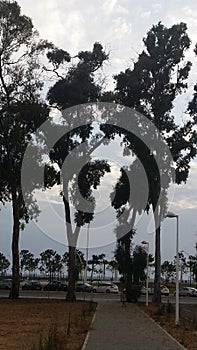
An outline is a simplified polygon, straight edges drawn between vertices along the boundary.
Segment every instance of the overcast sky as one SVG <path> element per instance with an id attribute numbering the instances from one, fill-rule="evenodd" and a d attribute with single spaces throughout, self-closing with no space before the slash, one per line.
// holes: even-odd
<path id="1" fill-rule="evenodd" d="M 26 0 L 18 1 L 24 14 L 32 18 L 35 27 L 39 32 L 41 37 L 52 41 L 55 45 L 68 51 L 71 55 L 75 55 L 79 50 L 90 50 L 95 41 L 99 41 L 110 54 L 110 61 L 105 65 L 106 83 L 110 89 L 113 85 L 113 80 L 111 76 L 132 65 L 138 54 L 142 49 L 142 39 L 153 24 L 157 24 L 160 20 L 167 27 L 182 21 L 188 24 L 188 33 L 192 41 L 192 46 L 188 53 L 188 58 L 193 61 L 193 67 L 191 72 L 189 85 L 191 93 L 194 82 L 197 82 L 197 72 L 193 49 L 197 39 L 197 2 L 193 0 L 186 1 L 182 0 L 165 1 L 133 0 L 47 0 L 38 1 Z M 61 204 L 55 199 L 52 209 L 46 199 L 41 199 L 43 212 L 37 224 L 33 223 L 27 226 L 21 237 L 21 248 L 29 249 L 36 254 L 49 247 L 58 250 L 61 254 L 65 249 L 65 238 L 63 212 Z M 180 250 L 184 250 L 189 253 L 194 253 L 194 246 L 196 239 L 197 226 L 196 222 L 197 204 L 197 164 L 194 160 L 191 167 L 192 170 L 187 185 L 177 186 L 174 194 L 170 200 L 170 210 L 180 215 Z M 110 174 L 103 183 L 97 194 L 98 204 L 95 222 L 91 225 L 98 229 L 98 234 L 93 236 L 90 231 L 90 247 L 97 247 L 108 254 L 114 249 L 115 237 L 113 233 L 113 228 L 115 224 L 115 214 L 110 207 L 109 201 L 104 202 L 111 190 L 110 184 L 114 182 Z M 172 260 L 175 254 L 175 242 L 176 224 L 175 220 L 166 219 L 162 226 L 162 259 Z M 154 235 L 150 229 L 150 219 L 144 216 L 140 220 L 136 228 L 138 232 L 133 242 L 137 243 L 147 239 L 150 243 L 150 251 L 154 254 Z M 6 238 L 2 242 L 2 250 L 9 256 L 11 237 L 11 216 L 8 210 L 3 209 L 0 216 Z M 108 156 L 113 165 L 114 172 L 118 172 L 118 166 L 125 164 L 126 160 L 121 160 L 121 154 L 114 143 L 109 152 L 104 148 L 99 151 L 101 157 Z M 186 94 L 179 98 L 175 107 L 175 112 L 178 119 L 182 117 L 190 96 Z M 81 246 L 85 246 L 86 227 L 80 242 Z M 58 224 L 56 221 L 57 215 L 60 219 Z M 105 192 L 105 199 L 100 198 Z M 57 241 L 50 240 L 48 236 Z"/>

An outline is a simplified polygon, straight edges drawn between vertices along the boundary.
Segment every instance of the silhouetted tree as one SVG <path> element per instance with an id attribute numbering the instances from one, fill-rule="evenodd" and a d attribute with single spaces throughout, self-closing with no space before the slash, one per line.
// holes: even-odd
<path id="1" fill-rule="evenodd" d="M 61 193 L 63 200 L 65 211 L 66 225 L 69 249 L 68 276 L 68 285 L 67 300 L 72 301 L 76 299 L 75 294 L 75 264 L 76 260 L 75 255 L 76 246 L 79 233 L 81 227 L 92 220 L 94 211 L 95 201 L 92 192 L 100 183 L 100 179 L 104 174 L 110 170 L 109 167 L 105 161 L 91 161 L 91 153 L 102 143 L 102 138 L 92 133 L 93 129 L 91 125 L 91 113 L 86 106 L 82 106 L 77 109 L 77 116 L 71 113 L 64 116 L 63 124 L 69 125 L 70 129 L 54 146 L 50 153 L 50 159 L 52 163 L 57 165 L 62 175 L 63 189 Z M 61 110 L 84 103 L 100 101 L 101 95 L 102 87 L 95 79 L 95 74 L 109 56 L 104 52 L 101 44 L 95 43 L 92 51 L 81 51 L 74 59 L 79 61 L 70 66 L 71 56 L 64 51 L 56 49 L 49 52 L 48 57 L 53 66 L 52 70 L 58 74 L 59 79 L 52 88 L 48 91 L 48 97 L 50 104 Z M 71 202 L 76 209 L 80 205 L 78 186 L 82 197 L 90 202 L 92 207 L 91 213 L 86 211 L 86 208 L 78 210 L 74 213 L 75 219 L 72 224 Z M 67 156 L 71 156 L 74 164 L 79 165 L 63 169 L 64 161 Z M 77 147 L 83 144 L 83 147 L 77 152 Z M 79 178 L 76 172 L 81 167 Z M 72 188 L 69 194 L 69 187 L 72 182 Z M 54 126 L 54 133 L 59 128 Z M 80 123 L 81 127 L 76 127 L 77 123 Z M 61 75 L 58 73 L 61 65 Z"/>
<path id="2" fill-rule="evenodd" d="M 116 76 L 116 101 L 126 106 L 134 108 L 145 115 L 158 128 L 158 132 L 162 135 L 171 152 L 174 163 L 169 166 L 167 172 L 166 162 L 167 158 L 161 160 L 163 165 L 163 169 L 158 169 L 157 165 L 154 161 L 154 151 L 148 150 L 146 146 L 141 144 L 137 145 L 133 136 L 125 132 L 124 139 L 127 148 L 135 152 L 142 163 L 146 172 L 149 186 L 149 196 L 145 211 L 152 207 L 154 215 L 156 235 L 155 236 L 155 268 L 154 291 L 154 301 L 161 302 L 160 285 L 160 268 L 161 264 L 160 249 L 160 221 L 165 214 L 167 203 L 167 191 L 171 177 L 171 167 L 175 166 L 176 182 L 179 184 L 186 181 L 189 173 L 189 164 L 191 159 L 195 157 L 196 153 L 196 149 L 194 144 L 195 136 L 193 132 L 193 119 L 188 120 L 179 125 L 176 124 L 172 113 L 173 103 L 176 97 L 187 89 L 187 80 L 191 66 L 191 62 L 184 62 L 185 53 L 190 46 L 190 40 L 187 34 L 187 27 L 185 23 L 176 24 L 169 28 L 167 28 L 160 22 L 151 28 L 143 40 L 145 47 L 144 51 L 140 54 L 137 61 L 134 65 L 133 69 L 127 69 Z M 148 131 L 141 124 L 142 135 Z M 163 179 L 162 183 L 166 185 L 161 189 L 161 178 Z M 157 201 L 161 198 L 160 202 Z"/>
<path id="3" fill-rule="evenodd" d="M 0 39 L 0 171 L 1 183 L 3 182 L 4 188 L 3 197 L 1 193 L 0 199 L 5 198 L 11 201 L 12 205 L 13 219 L 12 252 L 12 286 L 9 298 L 16 299 L 19 295 L 19 251 L 18 247 L 20 231 L 28 221 L 38 214 L 38 209 L 31 193 L 26 193 L 29 197 L 29 206 L 28 209 L 24 203 L 21 186 L 21 169 L 24 153 L 28 143 L 31 139 L 32 134 L 40 124 L 44 122 L 48 115 L 48 110 L 41 100 L 39 95 L 43 85 L 39 76 L 41 72 L 40 68 L 39 59 L 40 54 L 47 48 L 52 47 L 47 42 L 39 39 L 37 33 L 34 29 L 32 22 L 28 17 L 21 15 L 19 6 L 16 2 L 0 1 L 0 30 L 1 34 Z"/>

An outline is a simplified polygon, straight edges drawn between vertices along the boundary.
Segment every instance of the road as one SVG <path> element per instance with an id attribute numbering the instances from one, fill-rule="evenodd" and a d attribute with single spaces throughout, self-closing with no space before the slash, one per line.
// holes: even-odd
<path id="1" fill-rule="evenodd" d="M 66 292 L 58 291 L 20 291 L 20 297 L 25 298 L 41 298 L 60 299 L 64 299 L 66 296 Z M 94 300 L 96 301 L 101 299 L 104 300 L 112 300 L 112 299 L 116 300 L 120 300 L 120 294 L 112 294 L 106 293 L 108 294 L 102 293 L 85 293 L 77 292 L 76 294 L 77 300 Z M 9 295 L 9 291 L 7 290 L 0 290 L 0 297 L 8 297 Z"/>
<path id="2" fill-rule="evenodd" d="M 20 297 L 27 298 L 37 298 L 64 299 L 66 295 L 66 292 L 44 291 L 20 291 Z M 76 293 L 77 299 L 78 300 L 96 300 L 94 301 L 101 300 L 120 300 L 120 294 L 90 293 Z M 180 304 L 184 304 L 191 305 L 196 304 L 197 306 L 197 297 L 180 297 Z M 172 295 L 168 296 L 162 296 L 162 302 L 166 302 L 175 303 L 175 297 Z M 10 291 L 6 290 L 0 290 L 0 297 L 8 297 Z M 145 296 L 141 296 L 140 301 L 145 301 Z M 149 296 L 149 302 L 151 302 L 151 296 Z"/>
<path id="3" fill-rule="evenodd" d="M 194 322 L 197 322 L 197 297 L 180 297 L 180 317 L 182 316 L 186 317 L 190 319 Z M 38 298 L 59 299 L 65 299 L 66 295 L 66 292 L 40 291 L 20 291 L 20 298 Z M 76 293 L 77 300 L 90 300 L 94 301 L 105 300 L 120 300 L 121 296 L 120 294 L 90 293 Z M 162 302 L 165 303 L 169 302 L 175 304 L 175 297 L 172 295 L 168 296 L 162 296 Z M 0 290 L 0 297 L 8 298 L 9 294 L 9 290 Z M 140 301 L 145 302 L 145 296 L 141 296 Z M 151 302 L 151 296 L 149 296 L 149 302 Z"/>

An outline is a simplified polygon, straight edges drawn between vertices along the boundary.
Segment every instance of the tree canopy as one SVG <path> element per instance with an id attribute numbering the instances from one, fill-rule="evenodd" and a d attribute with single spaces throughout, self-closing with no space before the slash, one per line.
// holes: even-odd
<path id="1" fill-rule="evenodd" d="M 191 43 L 187 33 L 187 27 L 185 23 L 181 23 L 168 28 L 160 22 L 150 29 L 143 41 L 145 48 L 139 56 L 132 69 L 128 69 L 115 76 L 116 82 L 116 98 L 117 102 L 136 109 L 152 121 L 157 128 L 159 134 L 163 137 L 171 152 L 174 163 L 169 167 L 167 173 L 166 162 L 166 157 L 162 159 L 163 167 L 159 169 L 154 161 L 155 154 L 158 150 L 152 151 L 144 145 L 137 144 L 137 148 L 131 133 L 125 133 L 124 140 L 127 148 L 135 152 L 145 168 L 149 185 L 149 195 L 146 210 L 152 207 L 154 215 L 156 232 L 155 253 L 155 300 L 160 301 L 160 267 L 161 263 L 160 252 L 160 227 L 159 223 L 167 209 L 167 192 L 171 178 L 171 169 L 174 167 L 177 183 L 186 182 L 189 172 L 189 163 L 196 155 L 196 146 L 195 142 L 196 136 L 193 130 L 195 120 L 190 118 L 180 125 L 176 124 L 172 109 L 175 98 L 187 89 L 187 80 L 191 67 L 191 62 L 185 60 L 185 53 L 189 48 Z M 124 205 L 128 200 L 128 182 L 122 173 L 117 189 L 122 192 L 125 190 L 125 196 L 120 196 L 125 199 Z M 162 188 L 160 183 L 163 177 L 165 186 Z M 130 210 L 135 210 L 136 204 L 130 206 Z M 148 132 L 142 126 L 142 134 Z M 113 203 L 120 208 L 121 203 L 117 204 Z M 119 184 L 124 180 L 126 184 Z M 117 191 L 116 198 L 120 197 Z M 134 167 L 135 163 L 132 167 L 132 172 Z M 160 195 L 161 201 L 158 201 Z"/>
<path id="2" fill-rule="evenodd" d="M 19 255 L 18 251 L 19 237 L 20 230 L 29 220 L 37 215 L 39 211 L 34 200 L 31 193 L 27 193 L 30 199 L 29 209 L 24 202 L 21 185 L 21 170 L 24 154 L 27 146 L 31 139 L 32 133 L 45 121 L 48 116 L 48 109 L 46 105 L 40 97 L 40 93 L 43 86 L 43 82 L 38 75 L 41 73 L 41 66 L 39 60 L 39 56 L 52 46 L 46 41 L 41 40 L 34 28 L 31 19 L 22 14 L 19 5 L 15 2 L 0 1 L 0 108 L 0 130 L 1 188 L 1 200 L 11 200 L 13 213 L 13 228 L 12 249 L 13 261 L 12 265 L 13 277 L 12 288 L 10 294 L 10 298 L 18 298 L 19 288 Z"/>

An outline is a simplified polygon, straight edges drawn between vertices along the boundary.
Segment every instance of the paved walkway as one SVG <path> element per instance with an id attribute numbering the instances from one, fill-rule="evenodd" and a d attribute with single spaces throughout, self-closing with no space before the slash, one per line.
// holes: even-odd
<path id="1" fill-rule="evenodd" d="M 113 300 L 111 301 L 99 301 L 91 329 L 87 337 L 82 350 L 158 350 L 177 350 L 186 349 L 180 345 L 175 341 L 153 321 L 148 317 L 133 303 L 127 303 L 125 307 L 118 301 Z"/>

